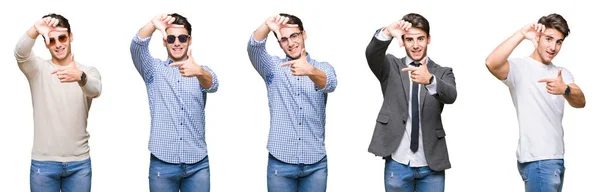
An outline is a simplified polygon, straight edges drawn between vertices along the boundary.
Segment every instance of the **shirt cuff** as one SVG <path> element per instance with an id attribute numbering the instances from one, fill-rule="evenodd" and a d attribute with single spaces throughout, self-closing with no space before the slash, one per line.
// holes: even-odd
<path id="1" fill-rule="evenodd" d="M 392 40 L 392 37 L 385 35 L 385 33 L 383 33 L 383 29 L 385 28 L 381 28 L 380 31 L 379 29 L 375 35 L 376 38 L 381 41 L 388 41 Z"/>
<path id="2" fill-rule="evenodd" d="M 432 83 L 428 85 L 425 85 L 425 87 L 430 95 L 434 95 L 437 94 L 437 89 L 436 91 L 437 85 L 436 87 L 437 83 L 437 78 L 433 75 L 432 74 L 433 79 Z"/>

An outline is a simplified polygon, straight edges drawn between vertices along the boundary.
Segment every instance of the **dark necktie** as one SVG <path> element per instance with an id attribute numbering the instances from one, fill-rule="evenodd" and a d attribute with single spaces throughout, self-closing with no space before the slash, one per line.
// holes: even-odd
<path id="1" fill-rule="evenodd" d="M 413 82 L 412 85 L 411 104 L 412 118 L 411 116 L 412 121 L 411 140 L 410 144 L 410 148 L 412 152 L 416 152 L 418 150 L 419 142 L 419 124 L 420 126 L 419 119 L 419 84 Z M 422 64 L 413 62 L 410 65 L 417 67 L 418 67 Z"/>

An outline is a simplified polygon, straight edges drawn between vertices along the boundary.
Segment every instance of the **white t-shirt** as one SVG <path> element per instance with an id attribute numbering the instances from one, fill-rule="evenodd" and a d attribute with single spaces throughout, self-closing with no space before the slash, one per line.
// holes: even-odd
<path id="1" fill-rule="evenodd" d="M 528 57 L 522 58 L 509 58 L 510 68 L 507 79 L 502 81 L 508 86 L 517 114 L 519 125 L 519 141 L 517 151 L 517 155 L 518 161 L 522 163 L 527 162 L 549 159 L 563 159 L 564 155 L 564 147 L 562 122 L 565 102 L 564 96 L 560 95 L 553 95 L 547 92 L 545 81 L 539 84 L 538 80 L 545 78 L 554 78 L 558 76 L 559 69 L 562 69 L 562 75 L 564 83 L 569 84 L 574 82 L 572 74 L 567 69 L 550 64 L 547 65 Z"/>

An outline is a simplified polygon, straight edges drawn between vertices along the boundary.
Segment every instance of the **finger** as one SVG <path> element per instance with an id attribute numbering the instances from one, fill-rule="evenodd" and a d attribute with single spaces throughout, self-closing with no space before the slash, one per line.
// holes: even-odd
<path id="1" fill-rule="evenodd" d="M 534 31 L 538 32 L 539 28 L 539 24 L 534 24 L 533 28 L 534 30 Z"/>
<path id="2" fill-rule="evenodd" d="M 169 27 L 174 28 L 184 28 L 185 26 L 184 25 L 174 24 L 170 24 Z"/>
<path id="3" fill-rule="evenodd" d="M 275 30 L 274 32 L 276 33 L 278 40 L 282 40 L 280 39 L 282 38 L 280 33 L 279 30 Z"/>
<path id="4" fill-rule="evenodd" d="M 541 32 L 543 33 L 544 32 L 546 28 L 545 25 L 541 25 L 542 29 Z"/>
<path id="5" fill-rule="evenodd" d="M 169 65 L 170 67 L 177 66 L 181 67 L 184 63 L 185 62 L 175 62 Z"/>
<path id="6" fill-rule="evenodd" d="M 50 26 L 52 27 L 56 27 L 57 23 L 58 25 L 58 20 L 54 18 L 52 18 L 50 22 Z"/>
<path id="7" fill-rule="evenodd" d="M 168 21 L 167 23 L 170 25 L 177 19 L 175 17 L 171 17 Z"/>
<path id="8" fill-rule="evenodd" d="M 299 26 L 296 24 L 285 24 L 284 27 L 289 28 L 294 28 Z"/>
<path id="9" fill-rule="evenodd" d="M 405 28 L 404 30 L 407 31 L 412 27 L 412 23 L 408 23 Z"/>
<path id="10" fill-rule="evenodd" d="M 280 24 L 280 20 L 282 19 L 282 16 L 278 15 L 275 17 L 275 24 Z"/>
<path id="11" fill-rule="evenodd" d="M 282 22 L 283 25 L 287 24 L 289 20 L 289 18 L 287 17 L 285 17 Z"/>
<path id="12" fill-rule="evenodd" d="M 286 62 L 280 65 L 283 66 L 281 67 L 286 66 L 293 65 L 296 61 L 290 61 Z"/>
<path id="13" fill-rule="evenodd" d="M 546 78 L 538 80 L 538 83 L 543 83 L 541 82 L 548 83 L 552 82 L 555 80 L 552 78 Z"/>
<path id="14" fill-rule="evenodd" d="M 402 72 L 413 71 L 418 70 L 418 68 L 416 67 L 408 67 L 404 68 L 401 70 Z"/>
<path id="15" fill-rule="evenodd" d="M 56 69 L 51 72 L 52 76 L 53 75 L 62 70 L 64 69 L 58 68 L 60 69 Z"/>
<path id="16" fill-rule="evenodd" d="M 48 37 L 48 34 L 42 34 L 43 38 L 44 37 L 46 45 L 49 45 L 50 41 Z"/>

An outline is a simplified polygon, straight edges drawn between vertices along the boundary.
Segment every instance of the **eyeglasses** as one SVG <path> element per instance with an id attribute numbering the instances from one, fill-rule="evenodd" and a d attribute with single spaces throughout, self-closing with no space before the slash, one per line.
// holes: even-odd
<path id="1" fill-rule="evenodd" d="M 176 38 L 178 39 L 180 43 L 186 43 L 190 36 L 188 35 L 182 34 L 176 37 L 175 35 L 168 35 L 167 38 L 167 43 L 169 44 L 173 44 L 175 42 Z"/>
<path id="2" fill-rule="evenodd" d="M 65 35 L 59 35 L 57 39 L 62 43 L 65 43 L 67 40 L 67 36 Z M 56 43 L 56 39 L 54 38 L 50 38 L 49 41 L 49 46 L 54 46 Z"/>
<path id="3" fill-rule="evenodd" d="M 299 38 L 302 33 L 302 31 L 298 32 L 292 34 L 288 37 L 280 37 L 282 38 L 278 41 L 281 43 L 288 43 L 289 40 L 293 41 L 295 41 L 293 42 L 298 41 Z"/>

